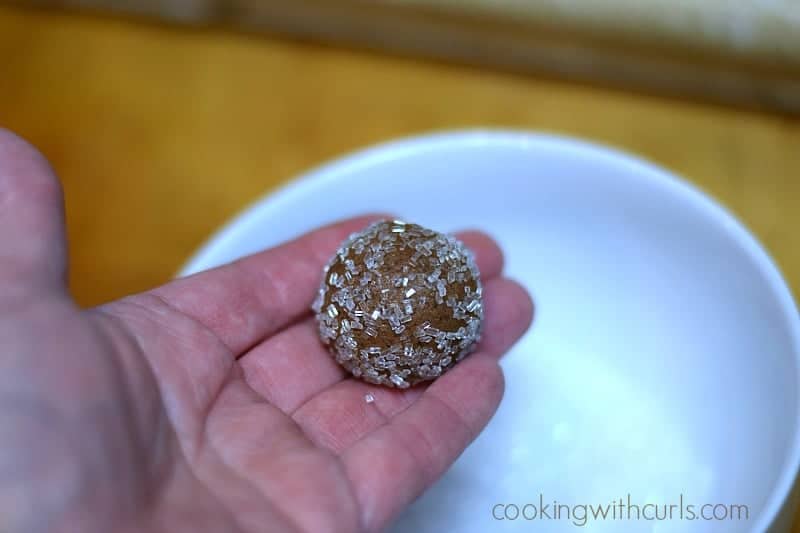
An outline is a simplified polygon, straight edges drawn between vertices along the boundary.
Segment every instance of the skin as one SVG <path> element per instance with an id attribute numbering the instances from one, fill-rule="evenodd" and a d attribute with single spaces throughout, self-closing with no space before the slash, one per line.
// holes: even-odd
<path id="1" fill-rule="evenodd" d="M 0 129 L 0 528 L 4 533 L 67 532 L 378 532 L 438 478 L 487 424 L 503 395 L 503 376 L 497 360 L 528 329 L 534 306 L 522 286 L 501 276 L 503 259 L 497 244 L 480 232 L 465 232 L 459 236 L 476 254 L 485 289 L 485 333 L 478 350 L 435 383 L 402 391 L 372 386 L 347 377 L 319 343 L 310 309 L 323 264 L 346 236 L 378 217 L 361 217 L 323 228 L 288 243 L 222 267 L 93 309 L 80 309 L 72 300 L 65 285 L 66 247 L 60 184 L 45 160 L 34 148 L 9 132 Z M 372 404 L 363 400 L 368 391 L 376 398 Z"/>

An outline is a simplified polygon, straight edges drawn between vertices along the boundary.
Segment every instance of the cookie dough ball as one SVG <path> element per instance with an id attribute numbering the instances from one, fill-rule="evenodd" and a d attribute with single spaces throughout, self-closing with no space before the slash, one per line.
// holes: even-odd
<path id="1" fill-rule="evenodd" d="M 380 221 L 348 238 L 325 267 L 321 286 L 313 307 L 318 321 L 320 337 L 337 361 L 353 375 L 371 383 L 400 388 L 435 379 L 472 351 L 480 336 L 483 317 L 482 291 L 479 273 L 471 252 L 457 239 L 414 224 L 397 221 Z"/>

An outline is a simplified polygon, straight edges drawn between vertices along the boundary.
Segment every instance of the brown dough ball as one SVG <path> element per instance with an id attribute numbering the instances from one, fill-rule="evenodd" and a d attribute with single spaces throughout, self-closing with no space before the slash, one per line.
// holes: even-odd
<path id="1" fill-rule="evenodd" d="M 317 316 L 321 341 L 328 346 L 336 361 L 355 376 L 371 383 L 403 388 L 436 378 L 470 353 L 479 339 L 483 321 L 482 289 L 478 270 L 471 252 L 457 239 L 416 225 L 399 221 L 380 221 L 349 237 L 326 266 L 318 296 L 313 306 Z"/>

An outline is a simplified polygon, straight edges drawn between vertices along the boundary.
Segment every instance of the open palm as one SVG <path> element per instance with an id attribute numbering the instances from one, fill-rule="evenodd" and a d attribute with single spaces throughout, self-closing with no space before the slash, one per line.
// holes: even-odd
<path id="1" fill-rule="evenodd" d="M 40 155 L 18 138 L 0 130 L 0 443 L 0 531 L 129 531 L 352 532 L 380 530 L 442 474 L 487 423 L 502 397 L 503 379 L 497 360 L 528 327 L 533 310 L 529 297 L 519 285 L 502 277 L 502 255 L 496 244 L 482 233 L 466 232 L 459 236 L 475 253 L 484 283 L 486 325 L 479 350 L 431 385 L 400 391 L 363 383 L 347 376 L 321 346 L 309 308 L 325 261 L 348 234 L 364 227 L 376 217 L 363 217 L 323 228 L 277 248 L 91 310 L 81 310 L 70 300 L 64 284 L 66 256 L 59 184 Z M 364 401 L 369 391 L 375 402 Z"/>

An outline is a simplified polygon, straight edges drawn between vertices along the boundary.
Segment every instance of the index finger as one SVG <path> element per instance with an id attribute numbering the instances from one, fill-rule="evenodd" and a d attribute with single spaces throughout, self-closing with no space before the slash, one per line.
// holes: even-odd
<path id="1" fill-rule="evenodd" d="M 321 228 L 281 245 L 216 268 L 173 281 L 149 292 L 166 302 L 169 306 L 200 323 L 214 333 L 236 356 L 306 314 L 319 286 L 322 268 L 345 238 L 375 221 L 391 217 L 376 215 L 368 215 L 338 222 Z"/>

